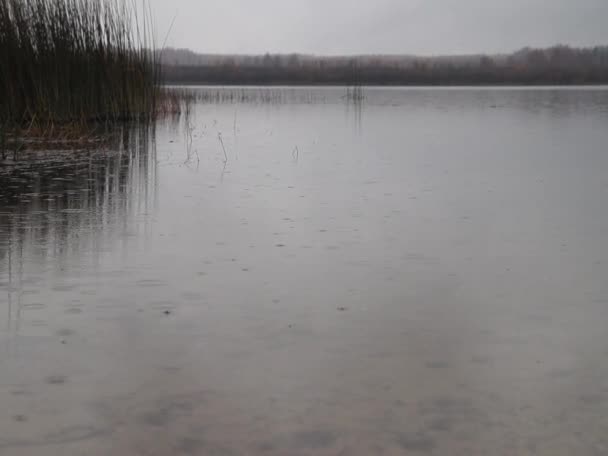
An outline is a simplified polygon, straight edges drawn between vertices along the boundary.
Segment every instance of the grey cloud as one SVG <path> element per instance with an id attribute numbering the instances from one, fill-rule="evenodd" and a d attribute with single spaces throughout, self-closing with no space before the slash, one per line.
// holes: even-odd
<path id="1" fill-rule="evenodd" d="M 582 46 L 608 43 L 608 28 L 604 25 L 608 14 L 608 0 L 511 0 L 507 1 L 477 0 L 269 0 L 150 0 L 157 22 L 157 36 L 162 40 L 172 18 L 176 17 L 175 25 L 169 39 L 169 45 L 189 48 L 201 52 L 236 53 L 291 52 L 326 54 L 385 53 L 432 54 L 511 51 L 526 46 L 545 46 L 560 43 Z"/>

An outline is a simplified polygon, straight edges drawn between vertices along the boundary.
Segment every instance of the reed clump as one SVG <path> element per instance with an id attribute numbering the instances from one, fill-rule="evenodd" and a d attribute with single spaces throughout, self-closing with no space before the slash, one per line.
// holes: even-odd
<path id="1" fill-rule="evenodd" d="M 156 115 L 159 95 L 160 67 L 153 46 L 153 33 L 148 13 L 144 11 L 144 21 L 139 20 L 134 3 L 128 0 L 0 0 L 0 142 L 31 130 L 40 133 L 65 130 L 65 126 L 87 129 L 94 123 L 110 123 L 150 118 Z"/>

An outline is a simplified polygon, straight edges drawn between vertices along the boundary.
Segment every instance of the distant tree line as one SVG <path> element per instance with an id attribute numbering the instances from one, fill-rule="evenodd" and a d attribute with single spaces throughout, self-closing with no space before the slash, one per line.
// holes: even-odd
<path id="1" fill-rule="evenodd" d="M 247 84 L 287 84 L 302 85 L 306 84 L 349 85 L 355 84 L 376 85 L 477 85 L 485 84 L 500 85 L 541 85 L 608 84 L 608 46 L 589 48 L 573 48 L 566 46 L 556 46 L 545 49 L 526 48 L 509 55 L 483 55 L 444 57 L 378 56 L 334 57 L 319 57 L 295 54 L 288 55 L 234 56 L 203 55 L 181 50 L 166 50 L 162 57 L 164 81 L 169 84 L 222 84 L 226 85 Z"/>

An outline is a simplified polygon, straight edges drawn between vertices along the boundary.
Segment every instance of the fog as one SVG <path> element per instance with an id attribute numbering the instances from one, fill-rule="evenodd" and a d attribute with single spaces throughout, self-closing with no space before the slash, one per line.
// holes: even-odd
<path id="1" fill-rule="evenodd" d="M 346 54 L 369 53 L 456 54 L 478 52 L 494 53 L 511 51 L 526 46 L 543 47 L 559 43 L 577 46 L 585 46 L 608 43 L 608 29 L 605 25 L 605 19 L 608 15 L 608 3 L 604 0 L 512 0 L 508 1 L 468 0 L 362 0 L 355 2 L 348 0 L 310 0 L 300 1 L 268 0 L 208 0 L 149 0 L 155 16 L 157 41 L 163 42 L 173 20 L 174 24 L 167 42 L 170 46 L 189 48 L 199 52 L 234 53 L 295 52 L 321 54 Z"/>

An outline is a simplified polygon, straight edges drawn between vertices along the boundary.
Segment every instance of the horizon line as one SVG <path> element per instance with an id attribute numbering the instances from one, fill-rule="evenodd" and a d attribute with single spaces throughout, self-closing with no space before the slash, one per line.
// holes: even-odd
<path id="1" fill-rule="evenodd" d="M 163 51 L 168 50 L 192 52 L 194 55 L 225 57 L 223 56 L 244 57 L 263 57 L 267 55 L 274 56 L 297 56 L 317 58 L 345 58 L 368 57 L 401 57 L 424 58 L 463 57 L 488 56 L 505 56 L 512 55 L 525 50 L 548 50 L 560 48 L 568 48 L 574 50 L 590 50 L 600 48 L 608 48 L 608 43 L 580 46 L 573 45 L 562 43 L 557 43 L 549 46 L 533 46 L 529 45 L 521 47 L 511 51 L 495 52 L 479 52 L 432 54 L 428 54 L 380 52 L 376 53 L 355 53 L 333 54 L 323 54 L 299 52 L 277 52 L 245 53 L 217 52 L 211 52 L 197 51 L 187 47 L 166 46 L 157 50 Z"/>

